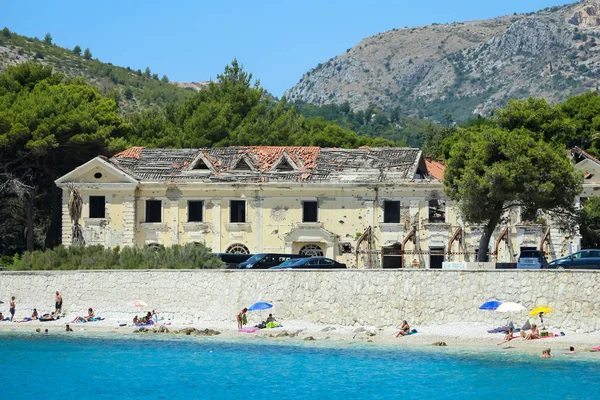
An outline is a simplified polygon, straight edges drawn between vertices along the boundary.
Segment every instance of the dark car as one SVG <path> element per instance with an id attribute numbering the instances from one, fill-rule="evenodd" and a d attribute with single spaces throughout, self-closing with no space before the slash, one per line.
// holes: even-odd
<path id="1" fill-rule="evenodd" d="M 306 256 L 295 254 L 285 254 L 265 253 L 261 253 L 253 256 L 245 261 L 238 264 L 237 268 L 242 269 L 266 269 L 280 264 L 287 260 L 295 258 L 302 258 Z"/>
<path id="2" fill-rule="evenodd" d="M 546 268 L 547 264 L 548 264 L 543 251 L 539 250 L 523 250 L 520 255 L 517 264 L 517 269 L 537 269 Z"/>
<path id="3" fill-rule="evenodd" d="M 322 257 L 311 257 L 309 258 L 291 259 L 277 266 L 270 268 L 271 269 L 347 269 L 346 264 L 340 263 L 334 260 L 328 258 Z"/>
<path id="4" fill-rule="evenodd" d="M 228 253 L 213 253 L 211 254 L 218 258 L 226 264 L 228 268 L 236 268 L 238 264 L 247 260 L 254 255 L 250 254 Z"/>
<path id="5" fill-rule="evenodd" d="M 600 269 L 600 250 L 596 249 L 589 249 L 585 250 L 582 250 L 565 257 L 554 260 L 548 264 L 546 268 L 551 269 Z"/>

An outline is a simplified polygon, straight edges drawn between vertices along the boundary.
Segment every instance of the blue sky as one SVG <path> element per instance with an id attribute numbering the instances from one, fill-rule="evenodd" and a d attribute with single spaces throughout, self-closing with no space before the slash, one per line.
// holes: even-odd
<path id="1" fill-rule="evenodd" d="M 180 0 L 163 1 L 151 0 L 77 0 L 37 1 L 21 0 L 3 3 L 0 18 L 0 27 L 6 26 L 20 34 L 42 38 L 49 31 L 58 45 L 71 48 L 78 44 L 83 48 L 90 47 L 94 57 L 117 65 L 143 69 L 148 65 L 153 72 L 177 81 L 196 81 L 214 79 L 235 56 L 273 95 L 281 96 L 286 89 L 296 84 L 304 72 L 322 62 L 344 52 L 365 37 L 394 28 L 479 19 L 485 19 L 508 14 L 535 11 L 549 6 L 565 4 L 570 0 L 430 0 L 426 1 L 404 0 L 319 0 L 290 1 L 282 0 L 245 1 L 233 0 L 226 1 Z"/>

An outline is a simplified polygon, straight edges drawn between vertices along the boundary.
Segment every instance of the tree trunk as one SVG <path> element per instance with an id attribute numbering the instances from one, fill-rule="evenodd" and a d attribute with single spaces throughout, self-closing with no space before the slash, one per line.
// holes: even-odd
<path id="1" fill-rule="evenodd" d="M 45 242 L 45 248 L 53 248 L 61 243 L 62 212 L 62 189 L 55 187 L 51 191 L 51 214 L 50 225 L 46 235 Z"/>
<path id="2" fill-rule="evenodd" d="M 489 245 L 491 237 L 499 222 L 501 217 L 501 211 L 494 210 L 492 213 L 488 222 L 484 227 L 484 231 L 480 239 L 479 243 L 479 247 L 477 255 L 477 262 L 487 262 L 487 253 L 489 249 Z"/>
<path id="3" fill-rule="evenodd" d="M 30 193 L 29 195 L 24 196 L 25 204 L 25 213 L 26 233 L 25 231 L 27 251 L 32 252 L 35 250 L 34 245 L 35 245 L 34 238 L 33 208 L 34 193 Z"/>

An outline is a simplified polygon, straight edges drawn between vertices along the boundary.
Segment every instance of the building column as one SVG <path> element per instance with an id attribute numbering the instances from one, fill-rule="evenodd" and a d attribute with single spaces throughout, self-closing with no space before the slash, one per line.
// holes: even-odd
<path id="1" fill-rule="evenodd" d="M 214 228 L 212 248 L 212 252 L 217 253 L 223 252 L 226 250 L 221 248 L 221 237 L 222 233 L 221 218 L 221 200 L 217 199 L 213 201 L 213 209 L 212 207 L 213 218 L 212 223 Z"/>
<path id="2" fill-rule="evenodd" d="M 260 197 L 253 198 L 254 215 L 254 219 L 252 229 L 254 232 L 254 249 L 253 254 L 255 254 L 263 252 L 263 201 L 264 199 Z"/>

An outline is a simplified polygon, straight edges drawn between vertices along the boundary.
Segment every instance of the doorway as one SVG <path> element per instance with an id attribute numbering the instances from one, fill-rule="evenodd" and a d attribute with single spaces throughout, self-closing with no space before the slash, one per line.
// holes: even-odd
<path id="1" fill-rule="evenodd" d="M 395 245 L 382 248 L 382 265 L 384 269 L 398 269 L 403 268 L 403 256 L 400 243 L 393 244 Z"/>
<path id="2" fill-rule="evenodd" d="M 430 261 L 429 265 L 430 269 L 441 269 L 443 265 L 445 253 L 445 251 L 444 247 L 431 247 L 430 250 Z"/>

